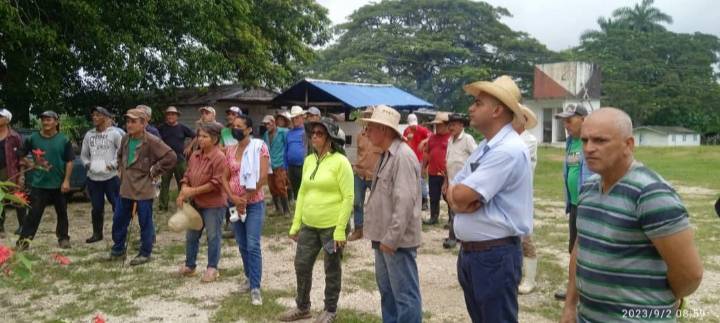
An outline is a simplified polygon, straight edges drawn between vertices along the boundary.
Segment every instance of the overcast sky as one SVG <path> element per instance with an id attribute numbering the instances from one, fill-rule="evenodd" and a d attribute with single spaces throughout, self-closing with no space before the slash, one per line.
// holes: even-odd
<path id="1" fill-rule="evenodd" d="M 584 31 L 597 28 L 596 20 L 600 16 L 608 17 L 615 8 L 626 6 L 632 6 L 642 0 L 486 0 L 490 4 L 507 8 L 513 16 L 501 20 L 515 30 L 525 31 L 553 50 L 562 50 L 578 45 L 579 37 Z M 697 31 L 715 35 L 720 37 L 720 1 L 714 0 L 656 0 L 654 6 L 671 16 L 674 20 L 673 24 L 669 25 L 668 29 L 675 32 L 692 33 Z M 346 17 L 362 6 L 380 0 L 316 0 L 322 5 L 329 9 L 329 16 L 334 24 L 346 21 Z"/>

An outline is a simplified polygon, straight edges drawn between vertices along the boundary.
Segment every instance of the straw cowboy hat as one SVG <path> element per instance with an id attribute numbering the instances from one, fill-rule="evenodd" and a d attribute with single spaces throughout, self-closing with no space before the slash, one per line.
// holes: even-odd
<path id="1" fill-rule="evenodd" d="M 400 113 L 394 109 L 388 106 L 384 105 L 375 106 L 374 110 L 370 118 L 364 118 L 360 120 L 365 123 L 373 123 L 389 127 L 396 132 L 398 136 L 402 137 L 402 132 L 398 128 L 400 121 Z"/>
<path id="2" fill-rule="evenodd" d="M 202 229 L 203 225 L 203 221 L 200 215 L 196 209 L 187 202 L 186 201 L 183 205 L 182 209 L 177 210 L 175 214 L 169 219 L 168 223 L 168 227 L 172 230 L 176 232 L 181 232 L 190 229 L 194 230 L 198 230 Z"/>
<path id="3" fill-rule="evenodd" d="M 290 112 L 290 117 L 293 118 L 299 116 L 305 115 L 305 112 L 302 108 L 302 107 L 295 105 L 296 106 L 292 106 Z"/>
<path id="4" fill-rule="evenodd" d="M 536 116 L 535 114 L 531 109 L 524 105 L 520 104 L 520 106 L 522 113 L 520 120 L 513 120 L 513 122 L 523 122 L 524 124 L 524 129 L 528 130 L 533 128 L 537 125 L 538 121 Z"/>
<path id="5" fill-rule="evenodd" d="M 448 112 L 437 112 L 433 121 L 429 123 L 434 124 L 441 124 L 449 122 L 449 117 L 450 113 Z"/>
<path id="6" fill-rule="evenodd" d="M 468 84 L 463 87 L 464 91 L 468 94 L 476 97 L 481 93 L 485 93 L 496 98 L 500 101 L 513 112 L 515 116 L 523 115 L 520 107 L 521 93 L 515 82 L 508 75 L 502 75 L 491 82 L 485 81 L 480 81 Z"/>

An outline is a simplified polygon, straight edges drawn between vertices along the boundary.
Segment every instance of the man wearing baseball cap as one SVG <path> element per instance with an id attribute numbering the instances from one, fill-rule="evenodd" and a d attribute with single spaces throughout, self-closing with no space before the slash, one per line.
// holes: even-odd
<path id="1" fill-rule="evenodd" d="M 110 260 L 124 259 L 127 251 L 126 241 L 128 229 L 132 214 L 136 212 L 141 232 L 141 244 L 139 254 L 131 261 L 130 265 L 140 265 L 150 261 L 155 235 L 152 205 L 155 194 L 155 182 L 165 173 L 174 167 L 177 157 L 173 150 L 159 138 L 148 134 L 146 130 L 147 122 L 147 114 L 139 109 L 129 109 L 125 115 L 126 121 L 127 134 L 123 137 L 118 155 L 119 172 L 121 177 L 120 196 L 114 213 L 112 229 L 113 246 L 110 255 Z"/>
<path id="2" fill-rule="evenodd" d="M 269 188 L 273 198 L 273 202 L 276 212 L 289 217 L 290 213 L 288 201 L 288 188 L 287 167 L 285 163 L 285 151 L 287 142 L 286 137 L 288 130 L 287 128 L 281 128 L 277 127 L 274 116 L 267 115 L 263 118 L 262 122 L 266 129 L 263 138 L 270 152 L 270 164 L 272 171 L 268 176 L 268 180 Z"/>
<path id="3" fill-rule="evenodd" d="M 321 112 L 317 107 L 311 106 L 306 112 L 306 121 L 309 122 L 315 122 L 320 121 L 321 117 Z"/>
<path id="4" fill-rule="evenodd" d="M 10 181 L 17 185 L 17 189 L 12 189 L 13 193 L 17 191 L 22 192 L 24 185 L 24 176 L 21 175 L 20 161 L 22 148 L 22 139 L 21 135 L 11 128 L 10 123 L 12 120 L 12 114 L 8 109 L 0 108 L 0 181 Z M 6 210 L 11 207 L 15 209 L 18 222 L 18 227 L 14 234 L 20 234 L 26 215 L 27 209 L 22 206 L 7 204 L 0 215 L 0 239 L 4 239 L 5 234 L 4 229 L 5 218 L 7 213 Z"/>
<path id="5" fill-rule="evenodd" d="M 53 111 L 45 111 L 40 115 L 41 123 L 41 130 L 34 133 L 25 140 L 23 157 L 32 151 L 33 161 L 25 160 L 25 165 L 31 165 L 31 199 L 30 212 L 23 225 L 17 245 L 18 249 L 26 249 L 36 233 L 46 206 L 54 205 L 57 216 L 56 234 L 60 248 L 66 249 L 70 248 L 69 225 L 67 213 L 67 203 L 65 193 L 70 191 L 70 180 L 75 156 L 70 142 L 66 136 L 59 132 L 58 114 Z"/>
<path id="6" fill-rule="evenodd" d="M 512 120 L 523 116 L 520 107 L 521 93 L 515 82 L 508 76 L 501 76 L 491 82 L 485 81 L 475 82 L 464 86 L 464 91 L 475 99 L 468 109 L 471 126 L 484 135 L 484 139 L 468 159 L 459 173 L 451 180 L 447 189 L 447 200 L 455 213 L 453 229 L 461 245 L 457 266 L 459 281 L 464 293 L 467 310 L 473 322 L 518 322 L 518 286 L 520 282 L 522 263 L 521 238 L 532 232 L 533 192 L 531 166 L 528 150 L 520 136 L 513 128 Z"/>
<path id="7" fill-rule="evenodd" d="M 412 113 L 407 116 L 408 127 L 403 131 L 403 137 L 410 147 L 415 152 L 419 165 L 424 161 L 423 149 L 420 147 L 422 142 L 429 138 L 431 134 L 430 130 L 418 123 L 418 119 L 416 114 Z M 420 180 L 422 201 L 422 209 L 423 211 L 427 210 L 428 198 L 428 192 L 426 180 L 422 175 Z"/>
<path id="8" fill-rule="evenodd" d="M 87 190 L 90 196 L 92 208 L 91 214 L 93 233 L 91 237 L 87 239 L 85 243 L 93 243 L 103 240 L 104 209 L 106 196 L 114 212 L 119 194 L 120 179 L 117 175 L 117 154 L 122 140 L 123 134 L 110 127 L 108 120 L 114 116 L 105 108 L 97 106 L 92 111 L 92 121 L 94 128 L 89 130 L 85 135 L 82 144 L 81 159 L 87 171 Z"/>
<path id="9" fill-rule="evenodd" d="M 594 174 L 586 165 L 580 138 L 581 129 L 585 118 L 589 113 L 587 109 L 582 105 L 570 104 L 562 112 L 555 115 L 555 119 L 562 119 L 567 133 L 565 156 L 563 170 L 565 201 L 565 212 L 568 219 L 569 236 L 568 243 L 568 253 L 571 253 L 577 236 L 576 223 L 577 207 L 579 199 L 579 193 L 583 182 Z M 565 300 L 565 290 L 560 290 L 555 293 L 555 298 L 559 300 Z"/>
<path id="10" fill-rule="evenodd" d="M 152 108 L 146 105 L 137 105 L 135 109 L 139 109 L 145 113 L 147 118 L 147 122 L 146 131 L 151 134 L 159 138 L 160 136 L 159 130 L 150 123 L 152 119 Z"/>
<path id="11" fill-rule="evenodd" d="M 159 211 L 168 211 L 169 193 L 170 182 L 174 176 L 178 189 L 181 187 L 180 182 L 184 175 L 186 168 L 186 160 L 184 152 L 188 139 L 191 140 L 195 137 L 195 132 L 187 126 L 179 122 L 179 118 L 182 113 L 174 106 L 169 106 L 165 111 L 165 122 L 159 127 L 160 137 L 164 143 L 173 149 L 177 157 L 177 161 L 174 167 L 162 176 L 159 200 Z"/>

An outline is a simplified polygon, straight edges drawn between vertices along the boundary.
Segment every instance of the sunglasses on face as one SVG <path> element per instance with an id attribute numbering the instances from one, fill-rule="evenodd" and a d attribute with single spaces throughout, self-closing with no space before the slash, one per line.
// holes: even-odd
<path id="1" fill-rule="evenodd" d="M 311 136 L 325 137 L 326 135 L 324 131 L 322 131 L 316 130 L 318 131 L 313 131 L 311 132 Z"/>

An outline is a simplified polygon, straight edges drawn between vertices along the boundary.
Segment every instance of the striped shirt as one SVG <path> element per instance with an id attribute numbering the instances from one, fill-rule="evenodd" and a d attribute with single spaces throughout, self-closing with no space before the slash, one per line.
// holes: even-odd
<path id="1" fill-rule="evenodd" d="M 578 309 L 579 322 L 663 321 L 676 321 L 673 306 L 676 300 L 670 288 L 667 278 L 667 266 L 650 240 L 674 234 L 689 228 L 688 214 L 677 193 L 662 177 L 638 162 L 634 162 L 626 174 L 604 194 L 601 189 L 601 178 L 596 174 L 583 184 L 579 198 L 577 218 L 578 240 L 576 283 L 580 298 Z"/>

